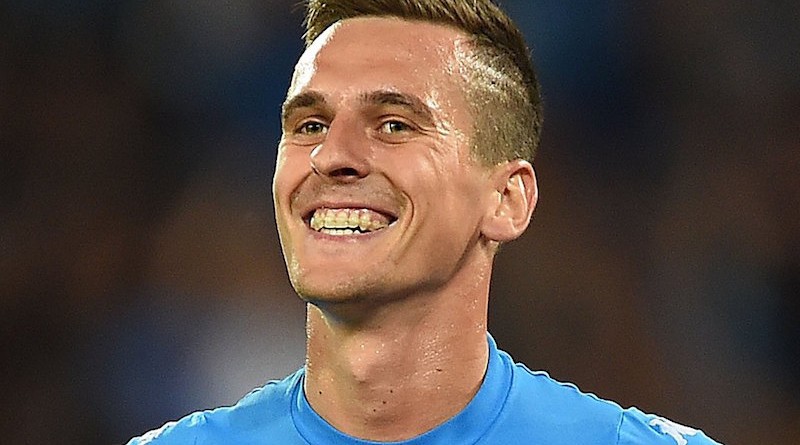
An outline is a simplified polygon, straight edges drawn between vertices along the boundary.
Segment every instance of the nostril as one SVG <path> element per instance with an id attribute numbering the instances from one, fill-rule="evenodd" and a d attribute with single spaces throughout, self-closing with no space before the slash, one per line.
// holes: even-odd
<path id="1" fill-rule="evenodd" d="M 342 167 L 331 171 L 329 175 L 335 177 L 358 177 L 362 176 L 357 169 L 350 167 Z"/>
<path id="2" fill-rule="evenodd" d="M 312 152 L 309 160 L 312 171 L 319 176 L 340 181 L 353 181 L 367 176 L 370 171 L 370 166 L 369 161 L 364 155 L 361 149 L 353 144 L 349 145 L 341 144 L 335 144 L 328 140 L 327 144 L 323 144 L 315 148 Z"/>

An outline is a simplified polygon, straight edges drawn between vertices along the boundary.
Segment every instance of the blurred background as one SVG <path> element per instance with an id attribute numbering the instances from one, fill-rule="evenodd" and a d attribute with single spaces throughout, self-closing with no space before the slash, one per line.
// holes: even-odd
<path id="1" fill-rule="evenodd" d="M 7 444 L 115 444 L 195 410 L 233 403 L 251 389 L 303 365 L 304 308 L 288 284 L 274 225 L 270 189 L 279 130 L 278 112 L 301 44 L 301 11 L 294 0 L 6 1 L 0 4 L 0 107 L 0 435 Z M 800 444 L 800 29 L 800 3 L 794 0 L 758 1 L 506 0 L 502 3 L 523 29 L 531 45 L 543 87 L 547 118 L 536 166 L 542 195 L 529 233 L 500 253 L 492 291 L 490 327 L 499 344 L 518 360 L 596 394 L 702 428 L 724 444 Z"/>

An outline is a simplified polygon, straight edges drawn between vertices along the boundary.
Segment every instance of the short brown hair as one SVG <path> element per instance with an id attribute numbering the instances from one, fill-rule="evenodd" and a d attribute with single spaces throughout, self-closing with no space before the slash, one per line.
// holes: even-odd
<path id="1" fill-rule="evenodd" d="M 308 47 L 327 27 L 341 20 L 363 16 L 391 17 L 429 22 L 454 27 L 472 38 L 473 51 L 466 70 L 469 82 L 465 94 L 472 107 L 472 114 L 475 120 L 473 152 L 482 162 L 491 165 L 514 159 L 532 160 L 539 143 L 542 123 L 542 108 L 539 86 L 527 46 L 521 32 L 506 14 L 490 0 L 307 0 L 305 43 Z"/>

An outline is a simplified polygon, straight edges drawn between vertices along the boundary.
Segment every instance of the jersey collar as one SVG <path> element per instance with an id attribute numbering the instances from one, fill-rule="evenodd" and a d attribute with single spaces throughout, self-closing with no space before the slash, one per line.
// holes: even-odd
<path id="1" fill-rule="evenodd" d="M 373 442 L 352 437 L 337 430 L 315 412 L 308 402 L 303 390 L 305 370 L 301 370 L 301 377 L 293 389 L 291 414 L 293 423 L 301 436 L 310 444 L 355 445 L 374 445 L 383 444 L 400 445 L 447 444 L 475 444 L 492 425 L 501 412 L 510 391 L 512 380 L 512 364 L 501 356 L 493 338 L 487 332 L 487 338 L 489 349 L 489 361 L 486 374 L 479 390 L 463 410 L 444 423 L 421 435 L 406 441 L 394 442 Z"/>

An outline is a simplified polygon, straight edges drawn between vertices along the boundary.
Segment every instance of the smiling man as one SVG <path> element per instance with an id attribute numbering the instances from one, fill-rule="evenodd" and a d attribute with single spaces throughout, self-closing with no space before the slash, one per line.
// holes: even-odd
<path id="1" fill-rule="evenodd" d="M 291 376 L 256 389 L 234 406 L 196 413 L 135 439 L 130 444 L 508 444 L 714 444 L 701 432 L 588 395 L 514 363 L 487 334 L 487 307 L 493 260 L 499 245 L 519 237 L 527 227 L 537 200 L 536 178 L 531 163 L 541 128 L 541 106 L 535 74 L 521 33 L 490 0 L 312 0 L 307 7 L 307 48 L 299 60 L 282 111 L 282 133 L 273 188 L 278 229 L 291 282 L 307 306 L 307 359 L 304 367 Z"/>

